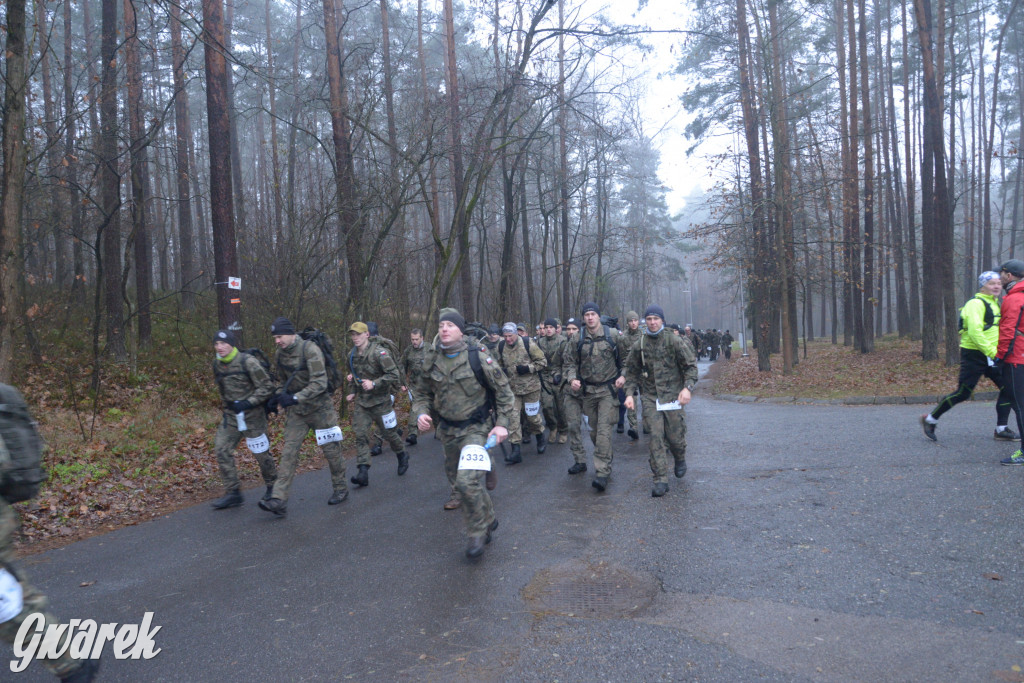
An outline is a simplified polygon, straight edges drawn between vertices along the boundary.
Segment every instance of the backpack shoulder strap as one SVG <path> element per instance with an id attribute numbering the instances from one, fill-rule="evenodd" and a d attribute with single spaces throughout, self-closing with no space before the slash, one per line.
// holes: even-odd
<path id="1" fill-rule="evenodd" d="M 471 345 L 468 349 L 468 360 L 471 367 L 478 382 L 486 390 L 488 406 L 492 409 L 496 407 L 496 402 L 493 391 L 484 374 L 479 356 L 480 352 L 479 348 Z"/>

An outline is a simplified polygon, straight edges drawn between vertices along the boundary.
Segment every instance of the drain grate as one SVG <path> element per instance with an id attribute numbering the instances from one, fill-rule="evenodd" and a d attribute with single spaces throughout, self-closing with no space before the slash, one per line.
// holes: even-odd
<path id="1" fill-rule="evenodd" d="M 578 617 L 631 617 L 641 612 L 651 604 L 658 590 L 657 582 L 604 564 L 595 566 L 541 570 L 523 592 L 524 598 L 534 606 L 535 611 Z"/>

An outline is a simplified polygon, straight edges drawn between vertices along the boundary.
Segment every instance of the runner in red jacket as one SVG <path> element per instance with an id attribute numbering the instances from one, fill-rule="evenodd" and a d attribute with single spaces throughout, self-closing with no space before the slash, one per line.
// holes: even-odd
<path id="1" fill-rule="evenodd" d="M 1012 404 L 1019 430 L 1024 429 L 1024 340 L 1019 339 L 1024 333 L 1020 327 L 1024 317 L 1024 285 L 1021 281 L 1024 277 L 1024 261 L 1012 259 L 1003 264 L 1000 269 L 1000 277 L 1007 292 L 1002 303 L 997 358 L 1001 359 L 1003 383 L 1010 389 Z M 1000 461 L 1004 465 L 1024 465 L 1024 453 L 1019 449 L 1009 457 Z"/>

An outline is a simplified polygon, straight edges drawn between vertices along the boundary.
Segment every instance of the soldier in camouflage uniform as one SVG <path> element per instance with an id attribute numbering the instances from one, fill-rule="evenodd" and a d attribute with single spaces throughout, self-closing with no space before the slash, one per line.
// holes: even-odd
<path id="1" fill-rule="evenodd" d="M 537 340 L 536 344 L 543 351 L 548 365 L 541 370 L 540 376 L 542 392 L 541 396 L 544 421 L 549 431 L 548 441 L 552 443 L 566 443 L 568 430 L 562 408 L 561 390 L 562 380 L 562 361 L 566 339 L 557 332 L 558 324 L 554 318 L 547 318 L 542 327 L 542 335 Z"/>
<path id="2" fill-rule="evenodd" d="M 496 324 L 490 324 L 487 329 L 487 336 L 483 343 L 487 350 L 494 356 L 497 354 L 498 345 L 501 339 L 501 334 L 500 327 Z"/>
<path id="3" fill-rule="evenodd" d="M 569 474 L 585 473 L 587 469 L 585 452 L 581 434 L 582 412 L 582 392 L 571 387 L 569 382 L 563 378 L 561 390 L 563 413 L 567 425 L 569 446 L 575 463 L 568 469 Z M 562 366 L 564 374 L 564 359 L 569 347 L 578 343 L 578 336 L 580 332 L 580 322 L 574 318 L 569 318 L 565 328 L 567 338 L 562 357 Z"/>
<path id="4" fill-rule="evenodd" d="M 293 324 L 286 318 L 278 317 L 270 327 L 277 347 L 275 362 L 284 384 L 280 393 L 271 399 L 272 406 L 285 408 L 284 440 L 277 478 L 270 500 L 259 502 L 259 507 L 280 517 L 285 515 L 289 492 L 298 462 L 301 445 L 311 429 L 321 432 L 326 440 L 320 445 L 330 470 L 333 492 L 328 501 L 328 505 L 336 505 L 346 500 L 348 493 L 337 413 L 328 390 L 328 378 L 323 354 L 315 342 L 298 338 Z"/>
<path id="5" fill-rule="evenodd" d="M 422 365 L 428 350 L 424 342 L 423 331 L 416 327 L 410 334 L 410 344 L 403 352 L 398 364 L 405 383 L 400 390 L 404 393 L 409 393 L 411 387 L 415 386 L 422 369 Z M 410 409 L 407 424 L 407 430 L 406 444 L 415 445 L 418 439 L 417 432 L 415 427 L 416 419 Z"/>
<path id="6" fill-rule="evenodd" d="M 639 387 L 642 397 L 644 415 L 651 429 L 650 450 L 650 464 L 654 478 L 652 496 L 661 497 L 668 491 L 668 475 L 670 464 L 674 462 L 674 473 L 677 478 L 684 477 L 686 470 L 686 427 L 684 406 L 690 402 L 692 389 L 698 379 L 695 352 L 683 338 L 664 332 L 664 313 L 658 305 L 650 305 L 645 312 L 646 332 L 631 351 L 625 365 L 627 404 L 634 404 L 634 399 L 630 390 Z"/>
<path id="7" fill-rule="evenodd" d="M 217 510 L 243 505 L 243 498 L 233 453 L 243 435 L 247 440 L 247 445 L 257 461 L 267 490 L 262 500 L 269 500 L 277 477 L 277 467 L 270 450 L 264 402 L 274 394 L 276 388 L 267 371 L 256 357 L 238 350 L 234 334 L 227 330 L 219 330 L 214 337 L 215 357 L 213 364 L 213 371 L 223 403 L 223 416 L 215 437 L 215 453 L 226 494 L 211 504 Z M 240 429 L 240 418 L 246 429 Z"/>
<path id="8" fill-rule="evenodd" d="M 518 335 L 515 323 L 509 322 L 504 325 L 502 330 L 504 339 L 499 345 L 497 360 L 508 378 L 510 386 L 515 397 L 514 419 L 510 429 L 509 443 L 511 448 L 505 464 L 513 465 L 522 461 L 520 445 L 523 439 L 523 432 L 537 435 L 537 454 L 543 454 L 546 449 L 543 418 L 540 410 L 541 394 L 541 383 L 538 373 L 548 364 L 543 352 L 535 342 L 530 342 L 528 338 Z M 526 429 L 522 428 L 524 419 L 526 424 Z"/>
<path id="9" fill-rule="evenodd" d="M 471 559 L 480 556 L 498 524 L 488 490 L 494 488 L 494 460 L 491 456 L 486 478 L 481 470 L 459 468 L 461 450 L 469 445 L 483 446 L 492 435 L 498 444 L 507 438 L 509 425 L 514 416 L 515 398 L 507 380 L 494 360 L 484 351 L 470 349 L 464 338 L 465 319 L 455 309 L 445 309 L 440 317 L 438 342 L 430 351 L 422 373 L 413 391 L 413 409 L 420 431 L 429 431 L 437 422 L 437 434 L 444 448 L 446 476 L 454 485 L 460 499 L 469 540 L 466 553 Z M 480 363 L 480 377 L 474 369 L 469 353 L 476 353 Z"/>
<path id="10" fill-rule="evenodd" d="M 641 334 L 639 317 L 636 312 L 631 310 L 627 312 L 626 317 L 627 328 L 623 335 L 630 349 L 635 345 Z M 637 429 L 637 413 L 636 409 L 629 409 L 625 408 L 625 393 L 623 390 L 623 406 L 620 410 L 618 433 L 622 433 L 622 428 L 623 416 L 621 411 L 624 411 L 629 424 L 628 435 L 633 441 L 638 440 L 639 436 Z M 649 430 L 645 425 L 644 432 L 649 434 Z"/>
<path id="11" fill-rule="evenodd" d="M 563 366 L 563 377 L 569 382 L 572 389 L 581 393 L 582 409 L 587 418 L 594 447 L 595 478 L 591 484 L 600 493 L 606 489 L 610 475 L 613 456 L 611 445 L 611 435 L 617 420 L 619 402 L 617 390 L 624 386 L 625 381 L 621 374 L 621 366 L 629 351 L 621 334 L 615 329 L 602 325 L 598 305 L 587 302 L 582 309 L 585 326 L 576 342 L 568 345 Z"/>
<path id="12" fill-rule="evenodd" d="M 21 606 L 20 611 L 10 618 L 0 622 L 0 640 L 14 644 L 19 630 L 26 619 L 37 613 L 42 614 L 44 634 L 49 627 L 61 623 L 47 610 L 48 604 L 47 597 L 29 584 L 24 570 L 17 566 L 14 538 L 20 524 L 17 512 L 4 496 L 11 494 L 0 485 L 0 608 L 9 607 L 13 610 L 19 599 Z M 67 640 L 73 636 L 66 630 L 62 635 L 57 651 L 61 653 L 57 658 L 40 660 L 45 668 L 63 681 L 87 682 L 92 680 L 99 667 L 99 660 L 79 660 L 71 658 Z M 0 475 L 11 464 L 11 455 L 4 440 L 0 434 Z M 17 406 L 23 403 L 15 389 L 7 385 L 0 385 L 2 393 L 18 395 Z M 25 495 L 13 495 L 13 500 L 23 500 Z M 6 594 L 13 589 L 14 595 Z"/>
<path id="13" fill-rule="evenodd" d="M 395 360 L 384 346 L 371 340 L 367 324 L 357 321 L 350 326 L 349 331 L 354 347 L 349 354 L 348 362 L 351 372 L 346 378 L 352 391 L 345 398 L 353 404 L 352 421 L 353 431 L 356 437 L 358 473 L 350 479 L 357 486 L 364 487 L 368 485 L 368 473 L 371 458 L 369 440 L 371 430 L 375 424 L 398 458 L 398 476 L 407 472 L 409 461 L 398 429 L 391 391 L 402 384 L 401 373 Z"/>

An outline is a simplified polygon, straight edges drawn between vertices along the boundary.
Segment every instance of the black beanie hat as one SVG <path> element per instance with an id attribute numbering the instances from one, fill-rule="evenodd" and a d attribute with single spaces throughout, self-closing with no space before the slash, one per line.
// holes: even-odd
<path id="1" fill-rule="evenodd" d="M 463 316 L 455 309 L 446 309 L 444 313 L 439 317 L 439 322 L 443 322 L 445 321 L 453 323 L 459 328 L 461 332 L 465 333 L 466 326 L 466 322 Z"/>
<path id="2" fill-rule="evenodd" d="M 547 318 L 544 322 L 544 326 L 558 327 L 558 323 L 556 319 L 552 317 L 553 318 Z"/>
<path id="3" fill-rule="evenodd" d="M 600 310 L 597 304 L 592 302 L 586 302 L 582 307 L 581 312 L 581 316 L 586 314 L 587 312 L 592 311 L 600 315 Z"/>
<path id="4" fill-rule="evenodd" d="M 225 342 L 234 347 L 237 346 L 237 342 L 236 338 L 232 332 L 228 330 L 218 330 L 213 339 L 214 342 Z"/>
<path id="5" fill-rule="evenodd" d="M 288 335 L 295 334 L 296 330 L 294 325 L 291 321 L 284 317 L 278 317 L 273 322 L 271 326 L 271 331 L 272 335 Z"/>
<path id="6" fill-rule="evenodd" d="M 647 307 L 644 314 L 645 318 L 652 315 L 656 316 L 660 318 L 664 321 L 665 318 L 663 310 L 660 306 L 652 304 Z"/>

